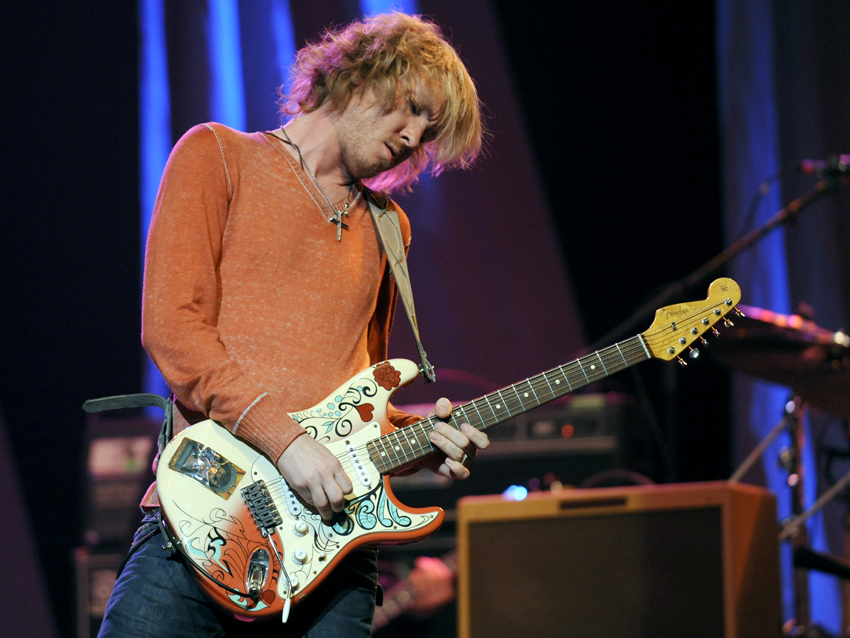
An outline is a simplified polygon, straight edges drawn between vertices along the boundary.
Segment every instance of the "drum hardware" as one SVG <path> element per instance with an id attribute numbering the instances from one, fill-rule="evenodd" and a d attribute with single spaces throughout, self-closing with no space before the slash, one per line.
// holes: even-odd
<path id="1" fill-rule="evenodd" d="M 781 450 L 779 463 L 787 472 L 792 501 L 792 516 L 783 522 L 778 538 L 780 542 L 791 541 L 793 549 L 795 618 L 787 622 L 783 628 L 785 635 L 801 636 L 816 635 L 817 628 L 810 626 L 808 571 L 814 569 L 850 580 L 850 563 L 831 555 L 813 551 L 808 545 L 805 521 L 819 511 L 850 483 L 850 471 L 808 509 L 804 509 L 802 451 L 804 445 L 802 420 L 808 407 L 814 407 L 843 418 L 850 418 L 850 337 L 842 331 L 833 332 L 817 326 L 811 319 L 800 315 L 783 315 L 758 308 L 741 306 L 745 317 L 740 317 L 711 351 L 724 365 L 740 372 L 792 388 L 793 396 L 785 405 L 785 413 L 779 422 L 748 456 L 730 478 L 731 483 L 739 481 L 781 432 L 789 431 L 792 445 Z"/>

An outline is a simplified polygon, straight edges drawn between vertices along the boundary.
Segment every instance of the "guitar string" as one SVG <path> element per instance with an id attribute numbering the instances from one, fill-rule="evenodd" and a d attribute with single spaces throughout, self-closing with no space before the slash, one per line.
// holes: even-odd
<path id="1" fill-rule="evenodd" d="M 595 355 L 603 366 L 605 372 L 599 373 L 593 372 L 597 378 L 591 379 L 589 378 L 585 379 L 591 383 L 623 370 L 629 366 L 626 361 L 621 362 L 616 362 L 616 354 L 614 364 L 609 371 L 602 358 L 602 354 L 613 354 L 610 349 L 617 348 L 618 354 L 623 355 L 641 351 L 642 347 L 633 342 L 627 345 L 619 344 L 607 348 L 554 369 L 548 373 L 544 373 L 537 378 L 528 379 L 475 400 L 469 403 L 473 404 L 483 399 L 489 404 L 486 397 L 491 397 L 499 394 L 500 398 L 506 403 L 506 411 L 510 413 L 511 407 L 518 408 L 523 412 L 529 409 L 521 400 L 512 403 L 512 399 L 505 400 L 501 393 L 503 391 L 508 390 L 524 383 L 528 383 L 535 395 L 537 395 L 537 390 L 541 390 L 541 394 L 545 397 L 547 393 L 543 392 L 546 388 L 539 382 L 541 377 L 548 384 L 545 380 L 545 376 L 553 372 L 558 372 L 566 377 L 564 368 L 572 366 L 582 369 L 582 375 L 575 375 L 580 382 L 581 376 L 586 376 L 585 366 L 582 360 L 593 359 Z M 678 328 L 685 330 L 693 326 L 698 326 L 702 321 L 701 314 L 710 311 L 725 304 L 725 300 L 692 312 L 686 317 L 676 323 Z M 647 331 L 642 335 L 647 341 L 651 345 L 655 346 L 659 340 L 669 341 L 670 334 L 669 333 L 670 329 L 673 325 L 673 321 L 668 324 L 663 325 Z M 421 451 L 417 452 L 413 447 L 408 445 L 407 449 L 415 459 Z M 403 447 L 404 445 L 399 434 L 404 432 L 400 431 L 397 433 L 392 433 L 387 436 L 394 436 Z M 546 401 L 535 400 L 536 405 L 541 405 L 555 398 L 554 394 L 551 398 Z M 416 433 L 410 438 L 414 438 L 420 447 L 424 447 L 419 439 Z M 363 452 L 368 453 L 368 446 L 363 446 L 359 449 Z M 403 461 L 397 451 L 394 455 L 398 461 Z M 424 420 L 417 423 L 421 427 L 428 420 Z M 432 452 L 434 450 L 434 446 L 428 441 L 429 446 Z M 715 324 L 720 320 L 723 315 L 718 315 Z M 708 330 L 711 326 L 705 326 L 703 333 Z M 694 335 L 693 342 L 700 335 Z M 399 446 L 392 446 L 390 447 L 397 450 Z M 539 387 L 534 387 L 535 381 Z M 624 352 L 623 347 L 629 348 Z M 405 454 L 404 449 L 402 449 L 402 454 Z M 633 341 L 633 338 L 625 341 Z M 484 423 L 485 427 L 488 424 Z"/>
<path id="2" fill-rule="evenodd" d="M 573 386 L 569 375 L 575 371 L 565 369 L 572 367 L 580 370 L 581 374 L 574 374 L 575 385 L 581 387 L 599 380 L 623 370 L 634 364 L 622 365 L 627 362 L 615 362 L 619 355 L 632 355 L 644 349 L 638 340 L 642 336 L 649 345 L 654 347 L 670 338 L 669 332 L 673 322 L 650 329 L 638 336 L 637 344 L 634 337 L 517 383 L 464 404 L 455 409 L 470 405 L 478 412 L 477 403 L 483 401 L 489 405 L 489 398 L 499 395 L 509 415 L 512 407 L 522 413 L 546 403 L 557 397 L 550 389 L 547 378 L 554 374 L 562 375 L 567 381 L 569 387 Z M 402 429 L 380 436 L 354 448 L 358 454 L 372 460 L 369 444 L 381 440 L 386 455 L 395 456 L 396 463 L 392 463 L 393 459 L 386 459 L 393 465 L 400 467 L 409 462 L 414 462 L 435 451 L 435 447 L 427 436 L 426 428 L 434 429 L 435 424 L 430 417 L 408 427 L 418 427 L 419 432 Z M 502 391 L 508 391 L 527 382 L 534 395 L 552 396 L 544 401 L 535 400 L 536 405 L 530 408 L 520 400 L 514 402 L 501 396 Z M 703 314 L 726 304 L 725 300 L 691 312 L 684 318 L 675 322 L 677 329 L 682 329 L 684 335 L 690 327 L 701 325 Z M 582 361 L 594 357 L 598 358 L 605 369 L 601 372 L 593 370 L 593 379 L 589 378 Z M 347 452 L 336 456 L 345 470 L 354 469 L 354 465 Z M 602 359 L 602 354 L 612 354 L 611 349 L 618 349 L 610 372 Z M 497 416 L 492 407 L 488 405 L 481 408 L 491 412 L 496 420 L 494 424 L 503 420 L 504 415 Z M 703 333 L 694 336 L 692 343 L 726 315 L 717 315 L 716 322 L 705 327 Z M 419 448 L 418 452 L 410 443 L 409 438 L 414 439 Z M 489 427 L 486 417 L 481 419 L 484 428 Z M 426 444 L 419 438 L 423 434 L 426 438 Z M 387 460 L 380 459 L 383 465 Z M 391 438 L 395 440 L 387 445 Z"/>
<path id="3" fill-rule="evenodd" d="M 630 366 L 624 365 L 625 361 L 621 362 L 615 362 L 610 371 L 608 371 L 602 358 L 602 354 L 613 354 L 609 351 L 613 348 L 618 348 L 618 354 L 633 354 L 642 350 L 642 346 L 632 343 L 624 346 L 630 350 L 623 352 L 623 344 L 617 344 L 591 354 L 542 374 L 535 378 L 527 379 L 480 398 L 463 405 L 473 404 L 484 399 L 488 404 L 487 397 L 492 397 L 506 390 L 515 389 L 517 385 L 528 383 L 535 395 L 539 389 L 542 395 L 546 396 L 545 387 L 540 384 L 540 378 L 555 372 L 558 372 L 566 377 L 564 368 L 572 366 L 582 369 L 582 375 L 574 375 L 580 383 L 581 377 L 586 375 L 582 361 L 589 358 L 593 359 L 595 355 L 606 370 L 601 373 L 594 372 L 595 379 L 585 379 L 591 383 L 616 373 Z M 423 449 L 417 450 L 411 445 L 405 445 L 405 441 L 401 440 L 405 430 L 400 430 L 381 437 L 383 439 L 395 437 L 400 445 L 390 445 L 390 448 L 395 452 L 391 454 L 396 457 L 397 461 L 401 464 L 402 460 L 401 455 L 408 456 L 407 451 L 416 461 Z M 705 312 L 725 304 L 725 300 L 702 309 L 689 313 L 689 315 L 676 323 L 678 327 L 684 329 L 689 328 L 693 325 L 699 325 L 702 320 L 699 315 Z M 670 329 L 674 322 L 646 331 L 643 335 L 651 345 L 655 345 L 659 338 L 663 338 L 665 341 L 669 340 L 669 334 L 665 335 Z M 511 407 L 518 408 L 523 412 L 531 409 L 520 400 L 512 403 L 512 399 L 505 400 L 504 397 L 500 397 L 506 405 L 506 411 L 510 413 Z M 419 437 L 423 432 L 417 434 L 413 433 L 409 438 L 414 438 L 417 444 L 421 448 L 425 448 Z M 417 425 L 422 429 L 429 424 L 433 430 L 433 423 L 428 423 L 428 418 L 413 425 Z M 353 467 L 352 463 L 348 463 L 347 454 L 342 457 L 338 457 L 345 467 Z M 369 454 L 368 443 L 357 448 L 360 453 Z M 555 398 L 554 394 L 551 398 L 544 401 L 535 400 L 536 405 L 531 407 L 536 407 L 545 403 Z M 433 445 L 428 439 L 428 445 L 430 449 L 425 455 L 435 450 Z M 721 315 L 718 315 L 715 323 L 721 319 Z M 405 463 L 410 460 L 405 457 L 404 461 Z M 534 387 L 535 382 L 537 382 L 538 388 Z M 700 335 L 694 335 L 694 340 Z M 706 326 L 706 331 L 711 326 Z M 633 338 L 625 341 L 633 341 Z M 401 448 L 401 454 L 397 451 Z M 482 424 L 487 426 L 487 423 Z"/>
<path id="4" fill-rule="evenodd" d="M 423 435 L 427 437 L 426 428 L 434 429 L 434 424 L 433 419 L 424 419 L 409 427 L 419 428 L 419 434 L 406 428 L 388 434 L 381 437 L 384 441 L 394 437 L 399 445 L 391 444 L 382 446 L 391 450 L 390 456 L 395 456 L 398 464 L 404 464 L 411 459 L 407 458 L 402 459 L 402 455 L 407 456 L 406 452 L 409 452 L 413 459 L 421 458 L 420 454 L 425 446 L 419 437 Z M 544 375 L 550 375 L 556 373 L 567 378 L 568 374 L 564 369 L 568 366 L 573 365 L 578 365 L 578 362 L 572 362 L 560 367 L 552 370 L 547 373 L 543 373 L 536 378 L 532 377 L 487 396 L 493 396 L 497 394 L 523 384 L 528 384 L 535 396 L 547 396 L 546 390 L 551 387 Z M 508 404 L 506 411 L 510 412 L 512 407 L 516 410 L 524 412 L 544 404 L 554 399 L 557 395 L 553 394 L 542 401 L 536 398 L 533 402 L 537 404 L 530 407 L 521 401 L 515 402 L 511 399 L 506 400 L 502 397 L 503 402 Z M 620 353 L 628 355 L 636 353 L 643 352 L 643 348 L 638 344 L 633 343 L 626 347 L 626 351 L 621 348 Z M 618 372 L 628 367 L 621 362 L 611 366 L 612 371 L 608 374 Z M 466 404 L 455 407 L 456 410 L 460 410 L 464 407 L 486 399 L 486 397 L 482 397 Z M 347 454 L 338 457 L 345 467 L 352 467 L 347 458 Z M 368 455 L 369 450 L 368 446 L 372 441 L 357 448 L 359 452 L 364 453 Z M 412 445 L 404 445 L 407 438 L 413 438 L 420 449 L 418 450 Z M 435 451 L 433 444 L 427 439 L 428 450 L 425 455 Z M 578 385 L 580 375 L 573 375 L 573 380 L 576 381 L 575 385 Z M 405 430 L 412 435 L 408 437 L 405 435 Z M 597 378 L 601 379 L 607 375 L 602 374 Z M 547 394 L 552 393 L 551 388 Z M 481 425 L 488 426 L 486 422 Z M 401 452 L 395 451 L 401 448 Z M 497 415 L 493 412 L 494 417 Z M 457 417 L 455 414 L 455 421 Z"/>

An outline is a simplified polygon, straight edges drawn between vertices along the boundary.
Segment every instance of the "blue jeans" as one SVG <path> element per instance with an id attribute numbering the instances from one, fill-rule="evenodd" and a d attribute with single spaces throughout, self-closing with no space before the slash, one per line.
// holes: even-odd
<path id="1" fill-rule="evenodd" d="M 117 580 L 107 607 L 98 638 L 261 638 L 267 636 L 294 638 L 369 638 L 376 596 L 375 550 L 357 551 L 342 563 L 311 595 L 291 609 L 288 621 L 283 626 L 279 618 L 255 622 L 239 622 L 221 613 L 209 603 L 182 561 L 163 548 L 165 541 L 158 527 L 158 512 L 146 516 L 135 536 L 129 559 Z"/>

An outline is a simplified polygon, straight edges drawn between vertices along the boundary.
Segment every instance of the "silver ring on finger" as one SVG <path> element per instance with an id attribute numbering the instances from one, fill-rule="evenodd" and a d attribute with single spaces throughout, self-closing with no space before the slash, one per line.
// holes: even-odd
<path id="1" fill-rule="evenodd" d="M 463 459 L 459 462 L 464 466 L 469 457 L 465 452 Z"/>

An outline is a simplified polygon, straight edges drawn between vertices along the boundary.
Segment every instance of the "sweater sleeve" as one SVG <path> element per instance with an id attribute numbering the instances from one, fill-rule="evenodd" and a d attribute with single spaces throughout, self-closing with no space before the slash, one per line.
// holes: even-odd
<path id="1" fill-rule="evenodd" d="M 246 375 L 228 355 L 217 328 L 220 304 L 221 282 L 218 268 L 232 191 L 231 177 L 219 136 L 210 126 L 200 125 L 187 132 L 174 148 L 165 169 L 157 198 L 147 244 L 143 296 L 142 343 L 179 401 L 188 408 L 202 413 L 260 449 L 275 461 L 295 438 L 305 432 L 269 394 Z"/>

